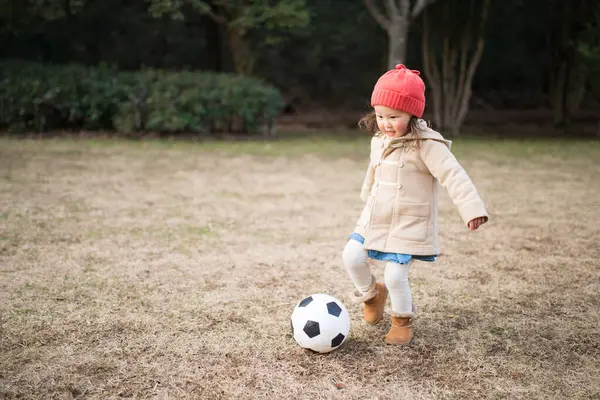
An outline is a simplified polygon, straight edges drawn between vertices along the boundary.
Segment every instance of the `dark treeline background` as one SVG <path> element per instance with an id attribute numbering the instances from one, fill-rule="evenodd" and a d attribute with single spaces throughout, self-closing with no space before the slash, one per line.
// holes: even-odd
<path id="1" fill-rule="evenodd" d="M 235 47 L 240 44 L 231 39 L 229 28 L 185 2 L 176 14 L 156 8 L 147 0 L 114 0 L 60 1 L 52 8 L 32 0 L 2 0 L 0 40 L 0 58 L 21 59 L 52 63 L 79 63 L 92 66 L 105 65 L 125 70 L 135 70 L 148 67 L 240 73 Z M 479 34 L 485 46 L 472 81 L 472 95 L 468 101 L 470 111 L 501 112 L 505 110 L 535 111 L 555 127 L 567 127 L 575 121 L 595 121 L 598 105 L 595 67 L 581 56 L 580 48 L 597 51 L 599 2 L 595 0 L 491 0 L 483 28 Z M 374 81 L 388 68 L 388 36 L 368 10 L 363 0 L 308 0 L 296 2 L 306 10 L 307 22 L 273 27 L 259 25 L 245 31 L 244 39 L 250 44 L 252 65 L 244 71 L 263 79 L 279 88 L 287 105 L 286 113 L 310 113 L 317 109 L 339 112 L 345 110 L 365 110 Z M 434 33 L 448 34 L 448 26 L 468 24 L 480 18 L 467 12 L 474 2 L 467 0 L 439 0 L 428 7 Z M 422 13 L 410 24 L 405 64 L 411 68 L 423 70 L 423 37 L 426 13 Z M 443 13 L 442 2 L 454 10 L 445 26 L 435 22 L 435 13 Z M 215 9 L 222 0 L 200 2 Z M 275 2 L 263 0 L 265 7 Z"/>

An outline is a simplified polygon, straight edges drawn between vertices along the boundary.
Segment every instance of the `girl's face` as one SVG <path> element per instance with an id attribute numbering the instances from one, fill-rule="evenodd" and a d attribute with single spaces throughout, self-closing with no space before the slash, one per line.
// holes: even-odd
<path id="1" fill-rule="evenodd" d="M 409 123 L 411 118 L 411 114 L 385 106 L 377 105 L 374 108 L 376 116 L 378 128 L 385 135 L 390 138 L 396 138 L 404 136 L 407 132 Z"/>

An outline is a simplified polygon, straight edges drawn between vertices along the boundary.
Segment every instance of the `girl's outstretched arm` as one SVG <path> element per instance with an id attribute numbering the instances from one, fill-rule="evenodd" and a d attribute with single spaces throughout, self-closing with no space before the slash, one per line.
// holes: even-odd
<path id="1" fill-rule="evenodd" d="M 372 137 L 370 145 L 370 149 L 369 164 L 367 169 L 366 174 L 361 190 L 360 196 L 363 202 L 367 200 L 374 182 L 375 166 L 373 162 L 374 154 L 380 147 L 381 143 L 376 137 Z"/>
<path id="2" fill-rule="evenodd" d="M 473 220 L 482 218 L 485 223 L 488 219 L 488 215 L 485 206 L 469 176 L 445 144 L 434 140 L 422 140 L 421 152 L 422 158 L 430 172 L 448 192 L 453 202 L 456 206 L 464 222 L 470 229 L 474 230 L 471 226 L 476 226 L 475 230 L 480 225 L 470 224 Z"/>
<path id="3" fill-rule="evenodd" d="M 366 201 L 369 195 L 374 182 L 374 167 L 373 165 L 370 161 L 369 163 L 364 181 L 361 190 L 360 196 L 363 202 Z"/>

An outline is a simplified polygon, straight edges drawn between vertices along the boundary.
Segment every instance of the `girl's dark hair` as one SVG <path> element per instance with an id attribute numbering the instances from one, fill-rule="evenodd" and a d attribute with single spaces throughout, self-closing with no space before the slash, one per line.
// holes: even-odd
<path id="1" fill-rule="evenodd" d="M 377 124 L 376 114 L 374 111 L 365 115 L 359 120 L 358 125 L 359 128 L 364 131 L 373 134 L 379 131 Z M 408 125 L 408 133 L 417 135 L 420 129 L 418 125 L 419 118 L 412 115 Z"/>

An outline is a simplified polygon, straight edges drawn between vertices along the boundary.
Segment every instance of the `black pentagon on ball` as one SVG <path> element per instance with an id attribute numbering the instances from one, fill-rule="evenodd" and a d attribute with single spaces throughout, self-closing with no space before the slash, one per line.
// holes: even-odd
<path id="1" fill-rule="evenodd" d="M 331 347 L 334 348 L 338 346 L 344 341 L 345 337 L 343 334 L 339 333 L 336 337 L 333 338 L 331 343 Z"/>
<path id="2" fill-rule="evenodd" d="M 313 298 L 311 296 L 304 298 L 298 305 L 298 307 L 305 307 L 313 301 Z"/>
<path id="3" fill-rule="evenodd" d="M 319 322 L 308 320 L 305 325 L 303 329 L 303 330 L 307 335 L 310 339 L 320 334 Z"/>
<path id="4" fill-rule="evenodd" d="M 336 317 L 339 317 L 342 311 L 342 310 L 338 304 L 334 302 L 328 302 L 327 305 L 328 313 Z"/>

